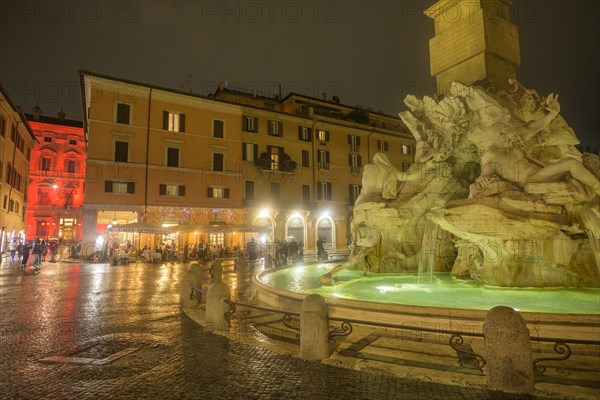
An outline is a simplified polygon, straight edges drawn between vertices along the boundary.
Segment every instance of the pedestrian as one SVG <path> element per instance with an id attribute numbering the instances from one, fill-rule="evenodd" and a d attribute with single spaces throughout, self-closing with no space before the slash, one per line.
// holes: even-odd
<path id="1" fill-rule="evenodd" d="M 189 246 L 188 242 L 185 242 L 183 249 L 183 262 L 186 263 L 189 261 L 188 258 Z"/>
<path id="2" fill-rule="evenodd" d="M 316 243 L 317 247 L 317 251 L 318 261 L 326 260 L 328 255 L 324 248 L 325 241 L 323 237 L 321 236 L 320 235 Z"/>
<path id="3" fill-rule="evenodd" d="M 171 264 L 174 264 L 175 262 L 175 252 L 176 246 L 174 240 L 171 243 L 169 253 L 170 260 Z"/>
<path id="4" fill-rule="evenodd" d="M 33 259 L 32 266 L 38 268 L 41 264 L 41 260 L 43 249 L 42 243 L 40 239 L 38 239 L 40 238 L 36 239 L 33 245 L 32 253 L 34 258 Z"/>
<path id="5" fill-rule="evenodd" d="M 30 248 L 26 240 L 22 245 L 21 251 L 22 257 L 22 262 L 21 266 L 23 271 L 25 270 L 27 262 L 28 261 Z"/>
<path id="6" fill-rule="evenodd" d="M 14 261 L 15 259 L 15 255 L 17 250 L 17 246 L 16 241 L 14 238 L 10 243 L 8 247 L 8 249 L 10 253 L 10 257 L 11 261 Z"/>

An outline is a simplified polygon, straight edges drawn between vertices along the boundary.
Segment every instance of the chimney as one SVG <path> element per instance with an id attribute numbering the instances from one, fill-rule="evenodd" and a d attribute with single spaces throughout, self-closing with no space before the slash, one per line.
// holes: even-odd
<path id="1" fill-rule="evenodd" d="M 327 93 L 325 92 L 323 92 L 322 95 L 323 100 L 327 100 Z"/>
<path id="2" fill-rule="evenodd" d="M 220 81 L 218 87 L 220 92 L 221 91 L 224 89 L 224 81 Z"/>
<path id="3" fill-rule="evenodd" d="M 257 97 L 257 89 L 255 88 L 253 88 L 252 93 L 253 97 Z"/>
<path id="4" fill-rule="evenodd" d="M 58 113 L 58 115 L 59 121 L 63 121 L 66 115 L 63 110 L 62 107 L 61 109 Z"/>
<path id="5" fill-rule="evenodd" d="M 36 103 L 36 105 L 33 109 L 33 117 L 34 121 L 39 121 L 42 111 L 40 107 Z"/>

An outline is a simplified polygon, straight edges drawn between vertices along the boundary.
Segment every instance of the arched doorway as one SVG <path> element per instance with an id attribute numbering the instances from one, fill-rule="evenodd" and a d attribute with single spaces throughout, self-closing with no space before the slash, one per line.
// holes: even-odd
<path id="1" fill-rule="evenodd" d="M 306 236 L 305 237 L 306 227 L 306 223 L 300 216 L 296 215 L 288 218 L 286 225 L 286 239 L 293 238 L 297 242 L 305 242 Z"/>
<path id="2" fill-rule="evenodd" d="M 323 237 L 325 242 L 328 246 L 332 250 L 337 248 L 335 241 L 335 226 L 332 219 L 329 217 L 320 217 L 317 222 L 316 227 L 316 238 Z"/>

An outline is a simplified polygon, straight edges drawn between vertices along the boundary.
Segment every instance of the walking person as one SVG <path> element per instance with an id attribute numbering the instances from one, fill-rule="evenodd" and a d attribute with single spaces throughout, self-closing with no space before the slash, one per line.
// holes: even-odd
<path id="1" fill-rule="evenodd" d="M 8 247 L 8 249 L 10 253 L 10 261 L 15 261 L 15 255 L 17 250 L 17 246 L 16 241 L 14 238 L 10 243 Z"/>
<path id="2" fill-rule="evenodd" d="M 29 256 L 30 249 L 29 244 L 25 240 L 23 244 L 20 251 L 22 255 L 22 260 L 21 267 L 23 272 L 25 271 L 27 263 Z"/>
<path id="3" fill-rule="evenodd" d="M 41 264 L 41 260 L 43 249 L 42 243 L 40 239 L 36 239 L 33 246 L 32 253 L 34 258 L 33 259 L 32 266 L 36 268 L 39 268 Z"/>

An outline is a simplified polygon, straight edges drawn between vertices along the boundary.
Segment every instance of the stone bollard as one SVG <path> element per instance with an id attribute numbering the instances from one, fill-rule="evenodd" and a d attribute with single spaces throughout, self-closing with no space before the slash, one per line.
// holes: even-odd
<path id="1" fill-rule="evenodd" d="M 222 265 L 220 260 L 215 260 L 211 262 L 210 267 L 212 275 L 211 283 L 220 282 L 222 282 Z"/>
<path id="2" fill-rule="evenodd" d="M 191 299 L 190 294 L 192 293 L 191 286 L 192 285 L 196 286 L 201 288 L 201 281 L 200 277 L 196 271 L 189 270 L 184 273 L 180 281 L 180 307 L 182 308 L 193 307 L 198 306 L 199 302 L 195 296 L 194 299 Z"/>
<path id="3" fill-rule="evenodd" d="M 300 324 L 300 357 L 309 360 L 321 360 L 329 357 L 330 353 L 328 337 L 329 333 L 328 316 L 328 306 L 325 300 L 322 296 L 315 294 L 311 294 L 306 297 L 303 302 L 301 307 Z"/>
<path id="4" fill-rule="evenodd" d="M 228 330 L 230 325 L 229 320 L 226 316 L 226 314 L 230 309 L 230 305 L 223 300 L 231 300 L 230 288 L 223 282 L 218 281 L 211 284 L 208 289 L 206 297 L 206 315 L 205 326 L 206 330 L 210 332 L 216 330 Z"/>
<path id="5" fill-rule="evenodd" d="M 535 388 L 529 331 L 520 313 L 507 306 L 497 306 L 487 312 L 484 323 L 484 335 L 487 384 L 491 389 L 510 393 L 526 394 L 534 392 Z"/>
<path id="6" fill-rule="evenodd" d="M 272 258 L 271 254 L 265 254 L 264 257 L 264 269 L 268 269 L 272 268 L 273 265 Z"/>
<path id="7" fill-rule="evenodd" d="M 202 281 L 202 277 L 204 266 L 201 264 L 195 261 L 193 262 L 191 262 L 188 267 L 188 270 L 193 271 L 197 274 L 200 279 L 201 283 Z"/>

